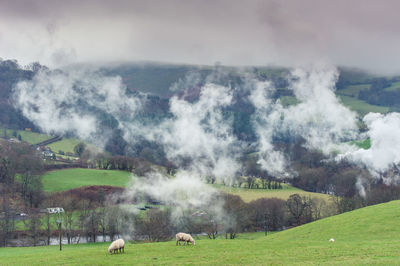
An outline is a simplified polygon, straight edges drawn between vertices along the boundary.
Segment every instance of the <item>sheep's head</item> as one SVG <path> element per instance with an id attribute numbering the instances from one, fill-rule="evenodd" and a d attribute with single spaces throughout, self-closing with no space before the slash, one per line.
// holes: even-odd
<path id="1" fill-rule="evenodd" d="M 192 238 L 190 242 L 194 245 L 195 245 L 195 240 L 193 239 Z"/>
<path id="2" fill-rule="evenodd" d="M 109 254 L 112 254 L 112 250 L 113 249 L 109 248 L 108 249 Z"/>

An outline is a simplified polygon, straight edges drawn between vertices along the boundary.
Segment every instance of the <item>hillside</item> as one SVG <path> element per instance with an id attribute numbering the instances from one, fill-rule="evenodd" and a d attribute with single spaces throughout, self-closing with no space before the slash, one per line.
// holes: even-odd
<path id="1" fill-rule="evenodd" d="M 232 187 L 219 185 L 215 185 L 216 188 L 224 192 L 239 196 L 241 197 L 244 202 L 250 202 L 262 198 L 277 198 L 287 200 L 291 194 L 298 194 L 301 196 L 309 196 L 315 198 L 323 199 L 326 201 L 330 201 L 330 196 L 327 194 L 308 192 L 298 188 L 288 185 L 284 184 L 282 189 L 252 189 Z"/>
<path id="2" fill-rule="evenodd" d="M 57 246 L 20 248 L 0 248 L 0 255 L 3 264 L 21 265 L 26 264 L 32 265 L 71 264 L 180 264 L 251 264 L 263 265 L 278 264 L 316 265 L 321 264 L 350 265 L 348 264 L 362 265 L 368 264 L 380 265 L 397 264 L 400 258 L 400 241 L 397 236 L 400 232 L 398 225 L 400 209 L 400 200 L 368 207 L 321 220 L 295 228 L 265 237 L 263 233 L 241 234 L 238 239 L 228 240 L 221 238 L 214 240 L 198 239 L 195 246 L 175 246 L 175 241 L 141 244 L 127 244 L 125 254 L 112 256 L 106 255 L 107 243 L 88 244 L 64 246 L 63 251 L 59 251 Z M 335 242 L 329 242 L 329 238 L 334 238 Z"/>
<path id="3" fill-rule="evenodd" d="M 126 187 L 131 179 L 130 173 L 124 171 L 112 170 L 101 170 L 93 169 L 75 168 L 73 169 L 58 170 L 47 172 L 42 179 L 44 191 L 49 192 L 65 191 L 71 189 L 87 186 L 99 186 L 103 185 L 107 186 Z M 246 203 L 260 198 L 279 198 L 285 200 L 289 199 L 289 196 L 296 193 L 302 196 L 309 196 L 323 199 L 326 201 L 330 201 L 330 196 L 326 194 L 307 192 L 289 185 L 284 184 L 282 189 L 259 189 L 233 188 L 228 186 L 214 185 L 214 187 L 224 192 L 240 196 Z"/>
<path id="4" fill-rule="evenodd" d="M 43 186 L 44 191 L 49 192 L 63 191 L 67 190 L 81 187 L 86 186 L 105 185 L 121 187 L 125 187 L 129 182 L 131 178 L 129 173 L 124 171 L 112 170 L 82 169 L 84 168 L 76 168 L 72 169 L 68 169 L 47 172 L 42 178 Z"/>

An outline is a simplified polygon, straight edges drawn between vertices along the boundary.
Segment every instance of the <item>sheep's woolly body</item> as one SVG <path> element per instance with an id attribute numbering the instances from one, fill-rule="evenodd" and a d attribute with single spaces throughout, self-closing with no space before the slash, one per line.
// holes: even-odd
<path id="1" fill-rule="evenodd" d="M 195 244 L 195 242 L 191 235 L 189 234 L 183 233 L 181 232 L 176 234 L 176 245 L 180 244 L 181 241 L 184 241 L 184 246 L 186 243 L 189 244 L 189 242 L 193 244 L 194 246 Z"/>
<path id="2" fill-rule="evenodd" d="M 110 245 L 108 249 L 108 251 L 111 255 L 113 251 L 117 253 L 118 253 L 118 249 L 121 254 L 121 249 L 124 253 L 124 246 L 125 244 L 123 239 L 118 239 L 114 241 L 110 244 Z"/>

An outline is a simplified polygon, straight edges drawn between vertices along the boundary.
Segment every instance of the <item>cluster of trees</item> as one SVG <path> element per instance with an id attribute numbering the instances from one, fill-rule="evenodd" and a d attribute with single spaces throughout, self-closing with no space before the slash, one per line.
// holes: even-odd
<path id="1" fill-rule="evenodd" d="M 287 181 L 296 187 L 312 192 L 317 192 L 331 195 L 336 206 L 337 212 L 341 213 L 370 205 L 386 202 L 392 200 L 400 199 L 400 189 L 397 184 L 385 184 L 382 179 L 373 178 L 369 172 L 365 169 L 359 168 L 345 161 L 339 162 L 334 162 L 325 158 L 323 154 L 318 151 L 309 151 L 302 147 L 300 143 L 296 143 L 292 150 L 292 165 L 298 175 Z M 365 193 L 361 194 L 356 184 L 362 180 Z"/>
<path id="2" fill-rule="evenodd" d="M 39 206 L 44 198 L 42 188 L 41 176 L 43 172 L 43 162 L 39 155 L 29 145 L 22 143 L 11 143 L 3 140 L 0 144 L 0 193 L 1 197 L 0 222 L 0 245 L 6 245 L 11 233 L 13 232 L 15 224 L 14 220 L 17 210 L 34 208 Z"/>
<path id="3" fill-rule="evenodd" d="M 134 158 L 126 156 L 121 156 L 119 155 L 111 156 L 103 153 L 99 153 L 89 160 L 85 160 L 85 154 L 82 159 L 86 161 L 85 162 L 86 166 L 90 168 L 97 168 L 107 170 L 119 170 L 133 172 L 137 175 L 142 176 L 151 171 L 152 171 L 152 164 L 146 160 L 141 158 Z"/>
<path id="4" fill-rule="evenodd" d="M 61 221 L 61 232 L 62 236 L 67 238 L 68 244 L 77 243 L 84 239 L 88 242 L 96 242 L 99 235 L 103 236 L 103 241 L 106 241 L 106 235 L 112 240 L 118 237 L 121 233 L 123 228 L 129 225 L 129 216 L 124 217 L 125 213 L 117 206 L 105 206 L 104 201 L 105 197 L 100 192 L 96 200 L 82 198 L 76 195 L 66 195 L 60 194 L 47 198 L 43 203 L 43 207 L 48 206 L 62 206 L 65 213 L 55 214 L 50 214 L 44 209 L 31 209 L 23 220 L 25 228 L 25 241 L 29 245 L 50 245 L 51 238 L 57 236 L 59 232 L 58 222 Z"/>
<path id="5" fill-rule="evenodd" d="M 388 80 L 384 78 L 376 78 L 371 84 L 369 89 L 360 91 L 358 97 L 358 98 L 367 102 L 371 104 L 385 106 L 389 106 L 400 107 L 397 100 L 400 95 L 400 90 L 393 90 L 387 91 L 385 89 L 391 86 L 393 81 L 392 80 Z M 396 81 L 398 80 L 393 80 Z"/>
<path id="6" fill-rule="evenodd" d="M 152 209 L 144 215 L 136 217 L 135 224 L 135 235 L 151 241 L 169 240 L 172 237 L 174 232 L 183 231 L 192 234 L 206 233 L 210 239 L 214 239 L 222 234 L 227 238 L 234 239 L 238 233 L 256 231 L 274 231 L 281 230 L 286 227 L 295 226 L 310 222 L 324 217 L 333 214 L 334 210 L 327 211 L 327 204 L 323 199 L 306 197 L 295 194 L 291 195 L 287 201 L 276 198 L 262 198 L 246 204 L 239 196 L 228 194 L 220 196 L 219 200 L 223 200 L 223 205 L 221 210 L 217 213 L 212 210 L 199 213 L 187 210 L 183 213 L 178 222 L 173 223 L 169 210 Z"/>

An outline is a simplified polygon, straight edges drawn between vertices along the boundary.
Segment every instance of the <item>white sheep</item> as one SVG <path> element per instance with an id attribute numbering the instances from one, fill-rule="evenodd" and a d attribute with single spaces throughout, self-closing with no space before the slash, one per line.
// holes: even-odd
<path id="1" fill-rule="evenodd" d="M 334 242 L 335 241 L 332 237 L 329 241 L 330 242 Z"/>
<path id="2" fill-rule="evenodd" d="M 111 255 L 114 250 L 114 254 L 117 253 L 118 255 L 118 249 L 121 254 L 121 249 L 123 253 L 124 251 L 124 246 L 125 244 L 123 239 L 118 239 L 114 241 L 110 244 L 110 245 L 108 249 L 108 251 Z"/>
<path id="3" fill-rule="evenodd" d="M 181 232 L 176 234 L 176 244 L 177 246 L 179 241 L 179 246 L 181 241 L 184 241 L 184 245 L 186 245 L 186 242 L 189 246 L 189 242 L 193 244 L 194 246 L 195 244 L 195 242 L 191 235 L 189 234 L 183 233 Z"/>

